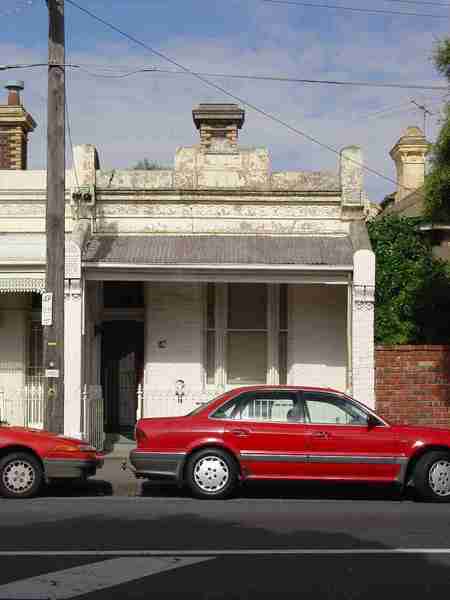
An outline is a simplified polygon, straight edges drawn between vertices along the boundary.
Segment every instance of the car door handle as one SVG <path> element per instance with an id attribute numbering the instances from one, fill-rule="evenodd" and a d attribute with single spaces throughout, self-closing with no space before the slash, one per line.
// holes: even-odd
<path id="1" fill-rule="evenodd" d="M 312 433 L 312 437 L 316 438 L 320 438 L 325 439 L 330 438 L 330 434 L 328 432 L 324 431 L 318 431 L 320 432 L 316 432 Z"/>
<path id="2" fill-rule="evenodd" d="M 230 433 L 238 437 L 244 437 L 249 436 L 250 432 L 249 430 L 243 429 L 231 429 Z"/>

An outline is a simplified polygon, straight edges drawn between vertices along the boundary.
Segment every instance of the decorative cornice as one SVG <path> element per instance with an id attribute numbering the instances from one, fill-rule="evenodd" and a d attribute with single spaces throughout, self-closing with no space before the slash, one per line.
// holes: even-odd
<path id="1" fill-rule="evenodd" d="M 0 293 L 32 293 L 30 292 L 43 293 L 45 290 L 45 279 L 41 278 L 12 278 L 0 278 Z"/>

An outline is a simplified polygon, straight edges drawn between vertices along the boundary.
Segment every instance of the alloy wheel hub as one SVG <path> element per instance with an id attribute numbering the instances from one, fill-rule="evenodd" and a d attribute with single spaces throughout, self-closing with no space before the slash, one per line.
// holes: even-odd
<path id="1" fill-rule="evenodd" d="M 33 485 L 35 478 L 34 468 L 28 462 L 21 460 L 23 461 L 14 461 L 8 464 L 4 469 L 2 479 L 3 479 L 3 483 L 7 490 L 14 493 L 24 493 L 30 490 Z"/>
<path id="2" fill-rule="evenodd" d="M 440 496 L 446 496 L 450 495 L 450 462 L 445 460 L 441 460 L 434 463 L 431 467 L 429 473 L 429 482 L 430 486 L 434 493 Z"/>
<path id="3" fill-rule="evenodd" d="M 218 457 L 214 456 L 207 456 L 202 458 L 195 464 L 194 471 L 194 479 L 199 488 L 207 492 L 217 492 L 223 489 L 226 485 L 229 479 L 229 469 L 225 461 Z"/>

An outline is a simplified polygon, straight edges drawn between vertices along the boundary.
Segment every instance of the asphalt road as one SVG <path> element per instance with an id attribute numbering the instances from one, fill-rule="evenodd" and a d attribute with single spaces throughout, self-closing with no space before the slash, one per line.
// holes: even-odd
<path id="1" fill-rule="evenodd" d="M 76 598 L 95 600 L 133 598 L 228 600 L 267 598 L 366 599 L 407 595 L 408 599 L 437 597 L 450 592 L 450 505 L 424 504 L 401 499 L 393 489 L 346 486 L 342 488 L 305 485 L 256 485 L 243 487 L 240 497 L 226 501 L 198 501 L 171 486 L 145 486 L 140 497 L 110 496 L 108 483 L 97 480 L 81 488 L 53 488 L 39 498 L 28 501 L 0 500 L 0 600 L 42 598 Z"/>

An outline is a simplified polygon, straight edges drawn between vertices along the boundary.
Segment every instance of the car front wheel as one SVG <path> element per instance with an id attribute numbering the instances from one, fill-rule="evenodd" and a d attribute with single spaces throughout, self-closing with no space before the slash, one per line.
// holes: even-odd
<path id="1" fill-rule="evenodd" d="M 0 459 L 0 495 L 9 498 L 29 498 L 37 494 L 43 482 L 43 470 L 41 465 L 37 459 L 33 456 L 24 452 L 12 453 Z"/>
<path id="2" fill-rule="evenodd" d="M 415 488 L 420 497 L 425 500 L 435 502 L 450 502 L 450 453 L 443 451 L 434 451 L 426 454 L 420 458 L 416 465 L 414 473 L 414 482 Z"/>
<path id="3" fill-rule="evenodd" d="M 231 495 L 236 486 L 238 478 L 238 469 L 234 458 L 226 452 L 219 449 L 204 449 L 191 456 L 187 464 L 186 471 L 186 481 L 194 495 L 200 498 L 220 499 L 225 498 Z"/>

